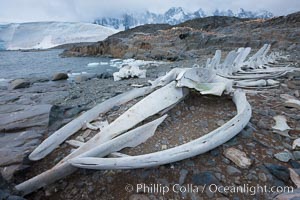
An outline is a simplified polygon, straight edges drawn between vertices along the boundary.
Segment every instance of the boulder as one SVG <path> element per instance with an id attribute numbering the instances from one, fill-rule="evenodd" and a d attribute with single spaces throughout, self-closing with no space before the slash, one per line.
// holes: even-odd
<path id="1" fill-rule="evenodd" d="M 68 74 L 64 73 L 57 73 L 53 75 L 52 80 L 53 81 L 65 80 L 69 78 Z"/>
<path id="2" fill-rule="evenodd" d="M 30 82 L 24 79 L 17 79 L 13 80 L 10 84 L 12 89 L 15 89 L 26 88 L 30 86 Z"/>
<path id="3" fill-rule="evenodd" d="M 78 83 L 83 82 L 89 80 L 89 77 L 86 75 L 80 75 L 75 77 L 75 82 Z"/>

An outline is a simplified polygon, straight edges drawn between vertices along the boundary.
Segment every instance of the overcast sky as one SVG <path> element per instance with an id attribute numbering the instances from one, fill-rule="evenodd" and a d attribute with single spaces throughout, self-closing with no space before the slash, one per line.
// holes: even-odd
<path id="1" fill-rule="evenodd" d="M 161 13 L 166 11 L 168 8 L 180 6 L 189 11 L 193 11 L 201 8 L 206 12 L 211 12 L 216 9 L 224 10 L 231 9 L 235 12 L 242 8 L 249 10 L 255 11 L 260 9 L 264 9 L 270 11 L 277 16 L 281 15 L 285 15 L 296 11 L 300 11 L 300 0 L 0 0 L 0 22 L 18 22 L 41 21 L 75 21 L 90 22 L 97 17 L 106 16 L 117 16 L 126 11 L 141 11 L 148 10 Z"/>

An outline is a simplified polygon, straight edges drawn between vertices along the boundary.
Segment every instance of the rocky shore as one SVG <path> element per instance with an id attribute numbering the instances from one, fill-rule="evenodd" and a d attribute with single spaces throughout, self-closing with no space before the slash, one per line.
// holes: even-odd
<path id="1" fill-rule="evenodd" d="M 74 149 L 65 143 L 43 160 L 36 162 L 29 161 L 27 156 L 41 141 L 62 126 L 82 113 L 107 99 L 131 89 L 136 85 L 149 85 L 148 80 L 152 80 L 177 67 L 191 67 L 195 64 L 204 65 L 215 49 L 230 50 L 234 47 L 245 46 L 259 47 L 264 42 L 272 42 L 276 49 L 281 49 L 285 55 L 290 55 L 289 62 L 300 68 L 299 57 L 299 12 L 290 16 L 272 19 L 264 22 L 233 19 L 224 19 L 221 26 L 212 18 L 203 24 L 200 31 L 198 21 L 188 22 L 184 25 L 172 28 L 168 25 L 160 25 L 155 29 L 151 25 L 125 33 L 120 33 L 102 42 L 74 47 L 64 53 L 65 55 L 78 56 L 90 55 L 145 59 L 166 60 L 172 61 L 164 64 L 154 65 L 147 65 L 141 68 L 147 70 L 147 77 L 142 79 L 129 79 L 115 82 L 111 75 L 100 74 L 92 77 L 78 77 L 72 80 L 62 74 L 53 77 L 29 79 L 18 79 L 0 87 L 0 158 L 1 180 L 0 199 L 22 199 L 13 188 L 13 186 L 52 167 Z M 225 200 L 230 199 L 272 199 L 282 191 L 252 192 L 226 192 L 222 190 L 216 192 L 210 191 L 208 185 L 215 185 L 221 188 L 227 186 L 265 186 L 269 189 L 274 186 L 278 188 L 293 187 L 294 194 L 300 196 L 300 192 L 291 180 L 288 167 L 300 174 L 300 151 L 292 149 L 293 138 L 300 138 L 300 117 L 298 108 L 286 108 L 280 95 L 287 94 L 299 99 L 300 85 L 300 75 L 289 73 L 280 80 L 281 85 L 276 88 L 258 91 L 248 91 L 247 96 L 253 110 L 251 121 L 241 133 L 228 142 L 209 152 L 186 160 L 154 168 L 130 170 L 81 170 L 64 179 L 25 197 L 29 199 L 146 199 L 190 199 L 194 200 L 209 199 Z M 122 153 L 137 155 L 166 149 L 185 143 L 209 132 L 220 126 L 235 115 L 235 108 L 228 95 L 220 98 L 203 96 L 194 93 L 168 112 L 169 116 L 153 138 L 134 149 L 125 149 Z M 273 116 L 286 115 L 288 124 L 292 128 L 289 133 L 291 137 L 286 137 L 273 132 L 272 127 L 275 123 Z M 139 184 L 144 184 L 150 187 L 154 184 L 160 184 L 178 192 L 169 192 L 162 197 L 161 193 L 145 191 L 126 191 L 126 186 L 130 185 L 135 188 Z M 134 100 L 126 104 L 116 107 L 101 117 L 111 122 L 138 100 Z M 190 184 L 199 187 L 198 193 L 187 190 Z M 84 141 L 97 132 L 92 130 L 86 138 L 78 138 Z M 83 131 L 80 131 L 71 138 L 76 140 Z M 235 155 L 246 159 L 239 160 Z M 243 34 L 237 34 L 241 29 Z M 246 31 L 253 30 L 251 34 Z"/>
<path id="2" fill-rule="evenodd" d="M 259 48 L 266 43 L 271 44 L 273 48 L 282 50 L 293 49 L 299 49 L 299 39 L 300 13 L 298 12 L 282 17 L 278 17 L 267 20 L 240 19 L 232 17 L 210 17 L 191 20 L 175 26 L 163 25 L 146 25 L 134 28 L 128 31 L 121 32 L 111 36 L 103 41 L 88 45 L 75 45 L 63 53 L 64 56 L 109 56 L 117 58 L 128 58 L 152 60 L 167 60 L 172 61 L 195 58 L 200 58 L 201 56 L 214 53 L 216 49 L 229 50 L 234 48 L 245 47 Z"/>

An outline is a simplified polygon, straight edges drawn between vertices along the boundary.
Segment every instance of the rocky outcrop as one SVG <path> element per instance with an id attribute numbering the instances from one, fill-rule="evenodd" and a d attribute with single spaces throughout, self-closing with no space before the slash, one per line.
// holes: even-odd
<path id="1" fill-rule="evenodd" d="M 74 46 L 62 54 L 65 56 L 109 56 L 119 58 L 130 58 L 152 60 L 169 60 L 171 61 L 189 58 L 199 58 L 204 52 L 208 53 L 212 53 L 217 49 L 221 48 L 225 50 L 239 47 L 248 46 L 254 48 L 258 48 L 266 43 L 272 44 L 273 48 L 286 49 L 292 46 L 294 50 L 299 48 L 300 32 L 299 12 L 283 17 L 279 17 L 266 20 L 259 19 L 253 20 L 219 16 L 195 19 L 172 27 L 165 25 L 148 25 L 142 26 L 118 33 L 110 37 L 103 41 L 89 45 Z"/>
<path id="2" fill-rule="evenodd" d="M 38 105 L 34 106 L 28 105 L 21 105 L 9 104 L 7 105 L 2 105 L 0 108 L 0 131 L 7 132 L 14 130 L 24 130 L 24 129 L 36 126 L 43 128 L 47 127 L 49 119 L 49 113 L 52 106 L 50 105 Z"/>
<path id="3" fill-rule="evenodd" d="M 48 125 L 49 121 L 49 115 L 52 105 L 34 105 L 36 106 L 26 105 L 9 104 L 5 105 L 1 105 L 0 110 L 0 144 L 2 144 L 0 148 L 0 170 L 1 174 L 6 180 L 10 180 L 16 171 L 24 169 L 26 166 L 24 160 L 27 156 L 40 142 L 41 137 Z"/>

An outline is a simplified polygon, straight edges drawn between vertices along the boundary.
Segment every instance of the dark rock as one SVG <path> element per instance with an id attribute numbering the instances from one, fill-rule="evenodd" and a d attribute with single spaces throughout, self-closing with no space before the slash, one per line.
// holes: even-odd
<path id="1" fill-rule="evenodd" d="M 97 74 L 97 78 L 102 79 L 106 79 L 113 78 L 113 72 L 104 72 L 102 73 L 98 75 Z"/>
<path id="2" fill-rule="evenodd" d="M 186 177 L 188 173 L 188 170 L 184 169 L 180 170 L 180 174 L 179 172 L 180 175 L 179 180 L 178 184 L 179 182 L 179 185 L 182 185 L 185 181 Z"/>
<path id="3" fill-rule="evenodd" d="M 52 132 L 52 130 L 56 130 L 64 125 L 70 121 L 81 112 L 87 110 L 86 106 L 80 105 L 72 107 L 70 106 L 63 106 L 53 105 L 50 111 L 49 118 L 49 128 Z"/>
<path id="4" fill-rule="evenodd" d="M 207 171 L 205 172 L 201 172 L 197 174 L 194 174 L 192 177 L 192 183 L 196 185 L 203 185 L 207 184 L 205 185 L 214 184 L 218 184 L 220 183 L 218 179 L 217 179 L 213 173 L 214 172 Z"/>
<path id="5" fill-rule="evenodd" d="M 226 170 L 229 175 L 238 175 L 242 173 L 240 170 L 232 166 L 227 166 Z"/>
<path id="6" fill-rule="evenodd" d="M 289 171 L 287 167 L 279 165 L 269 163 L 265 163 L 264 165 L 272 175 L 273 175 L 280 180 L 281 180 L 285 182 L 287 182 L 289 179 Z"/>
<path id="7" fill-rule="evenodd" d="M 6 191 L 0 189 L 0 200 L 5 200 L 9 197 L 9 193 Z"/>
<path id="8" fill-rule="evenodd" d="M 7 200 L 25 200 L 27 199 L 23 199 L 25 198 L 18 196 L 12 195 L 8 197 Z"/>
<path id="9" fill-rule="evenodd" d="M 259 128 L 268 130 L 270 128 L 262 119 L 260 120 L 259 121 L 257 125 L 258 127 Z"/>
<path id="10" fill-rule="evenodd" d="M 240 132 L 240 136 L 243 138 L 251 138 L 253 134 L 253 129 L 251 127 L 247 126 Z"/>
<path id="11" fill-rule="evenodd" d="M 291 168 L 300 169 L 300 163 L 296 161 L 292 160 L 291 161 L 290 159 L 289 164 L 293 167 Z"/>
<path id="12" fill-rule="evenodd" d="M 54 74 L 52 78 L 52 82 L 53 81 L 65 80 L 69 78 L 68 75 L 69 74 L 63 73 L 56 73 L 58 74 Z"/>
<path id="13" fill-rule="evenodd" d="M 296 160 L 300 160 L 300 151 L 295 151 L 294 150 L 293 155 Z"/>
<path id="14" fill-rule="evenodd" d="M 30 86 L 30 82 L 24 79 L 15 79 L 17 80 L 13 80 L 10 84 L 12 89 L 15 89 L 26 88 Z"/>
<path id="15" fill-rule="evenodd" d="M 210 153 L 211 155 L 215 157 L 220 155 L 220 151 L 219 148 L 216 148 L 210 151 Z"/>
<path id="16" fill-rule="evenodd" d="M 288 151 L 285 151 L 277 153 L 273 156 L 280 161 L 284 162 L 288 162 L 289 160 L 294 159 L 293 155 Z"/>

